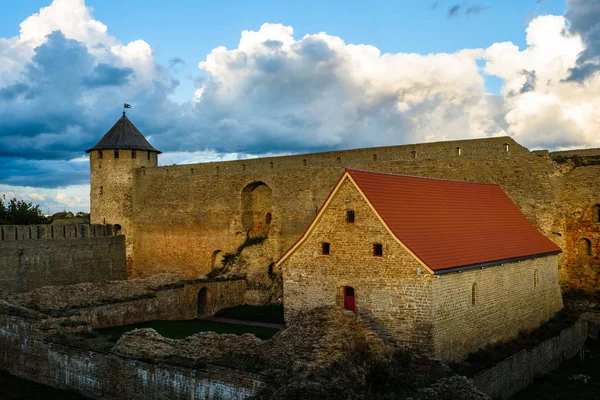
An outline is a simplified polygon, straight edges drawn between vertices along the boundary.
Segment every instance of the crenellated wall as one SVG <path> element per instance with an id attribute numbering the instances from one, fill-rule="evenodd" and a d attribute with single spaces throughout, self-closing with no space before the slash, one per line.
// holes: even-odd
<path id="1" fill-rule="evenodd" d="M 116 235 L 113 225 L 37 225 L 17 226 L 5 225 L 0 227 L 0 290 L 11 292 L 24 292 L 46 285 L 65 285 L 86 282 L 127 279 L 125 260 L 125 243 L 124 236 Z"/>

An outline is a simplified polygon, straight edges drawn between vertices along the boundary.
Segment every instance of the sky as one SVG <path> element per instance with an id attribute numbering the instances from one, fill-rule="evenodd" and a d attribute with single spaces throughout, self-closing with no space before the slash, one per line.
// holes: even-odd
<path id="1" fill-rule="evenodd" d="M 127 116 L 161 153 L 158 163 L 166 165 L 340 149 L 509 135 L 529 149 L 566 149 L 600 147 L 600 0 L 408 1 L 219 1 L 180 0 L 173 2 L 142 0 L 25 0 L 18 2 L 6 2 L 0 15 L 0 193 L 40 204 L 45 212 L 89 210 L 89 165 L 86 153 L 120 117 L 123 103 L 132 104 Z"/>

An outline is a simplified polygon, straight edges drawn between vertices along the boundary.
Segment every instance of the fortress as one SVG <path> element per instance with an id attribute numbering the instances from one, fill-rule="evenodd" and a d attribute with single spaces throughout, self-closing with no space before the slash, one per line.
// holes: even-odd
<path id="1" fill-rule="evenodd" d="M 499 184 L 535 227 L 564 250 L 559 257 L 559 277 L 563 290 L 579 289 L 591 292 L 599 289 L 600 240 L 600 149 L 549 152 L 544 150 L 530 151 L 509 137 L 503 137 L 383 147 L 232 161 L 158 167 L 159 151 L 150 145 L 124 114 L 98 144 L 89 150 L 91 175 L 91 224 L 114 224 L 126 237 L 128 277 L 145 277 L 160 273 L 175 273 L 184 278 L 199 277 L 220 266 L 223 255 L 234 252 L 250 238 L 264 239 L 246 255 L 249 280 L 261 282 L 273 271 L 273 264 L 303 233 L 345 168 L 351 168 L 486 183 Z"/>

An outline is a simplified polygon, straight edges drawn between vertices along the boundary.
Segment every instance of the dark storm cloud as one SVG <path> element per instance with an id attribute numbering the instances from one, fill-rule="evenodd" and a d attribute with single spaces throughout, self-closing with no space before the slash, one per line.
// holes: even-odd
<path id="1" fill-rule="evenodd" d="M 114 67 L 104 63 L 99 63 L 91 73 L 83 78 L 83 84 L 91 87 L 115 85 L 116 86 L 125 85 L 130 77 L 134 72 L 134 70 L 130 68 L 122 68 Z"/>
<path id="2" fill-rule="evenodd" d="M 52 188 L 75 184 L 85 184 L 89 182 L 89 165 L 87 162 L 58 160 L 30 160 L 21 158 L 5 157 L 0 157 L 0 170 L 4 172 L 0 176 L 0 184 L 4 184 L 16 186 L 26 186 L 46 188 Z"/>
<path id="3" fill-rule="evenodd" d="M 570 22 L 569 28 L 570 32 L 578 34 L 582 37 L 585 48 L 578 56 L 576 67 L 570 70 L 570 76 L 566 79 L 569 81 L 582 82 L 599 71 L 600 71 L 600 0 L 567 0 L 567 11 L 565 16 Z"/>

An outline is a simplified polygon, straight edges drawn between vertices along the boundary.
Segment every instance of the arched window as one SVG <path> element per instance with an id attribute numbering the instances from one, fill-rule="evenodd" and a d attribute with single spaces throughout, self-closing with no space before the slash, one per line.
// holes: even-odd
<path id="1" fill-rule="evenodd" d="M 120 224 L 116 224 L 113 226 L 114 232 L 114 234 L 117 235 L 121 235 L 121 231 L 122 229 Z"/>
<path id="2" fill-rule="evenodd" d="M 579 243 L 579 255 L 581 258 L 585 258 L 589 257 L 593 255 L 592 248 L 592 244 L 590 240 L 586 238 L 582 238 Z"/>
<path id="3" fill-rule="evenodd" d="M 307 166 L 307 160 L 305 159 L 303 159 L 303 166 Z"/>
<path id="4" fill-rule="evenodd" d="M 192 169 L 191 167 L 190 171 L 191 175 L 194 175 L 195 172 L 193 167 Z"/>
<path id="5" fill-rule="evenodd" d="M 594 223 L 600 223 L 600 204 L 598 204 L 593 207 L 593 209 L 592 218 Z"/>
<path id="6" fill-rule="evenodd" d="M 462 151 L 460 147 L 456 147 L 456 154 L 460 156 L 462 153 Z"/>
<path id="7" fill-rule="evenodd" d="M 538 286 L 539 280 L 539 273 L 537 269 L 534 272 L 534 288 Z"/>
<path id="8" fill-rule="evenodd" d="M 509 152 L 509 145 L 508 143 L 504 143 L 505 152 Z"/>
<path id="9" fill-rule="evenodd" d="M 265 215 L 265 221 L 266 225 L 270 225 L 270 224 L 272 220 L 272 214 L 270 212 Z"/>
<path id="10" fill-rule="evenodd" d="M 417 151 L 411 151 L 411 158 L 417 158 Z"/>
<path id="11" fill-rule="evenodd" d="M 99 189 L 99 195 L 103 195 L 103 186 L 100 186 Z"/>
<path id="12" fill-rule="evenodd" d="M 476 305 L 478 301 L 478 291 L 477 284 L 473 282 L 471 296 L 471 301 L 472 305 Z"/>

